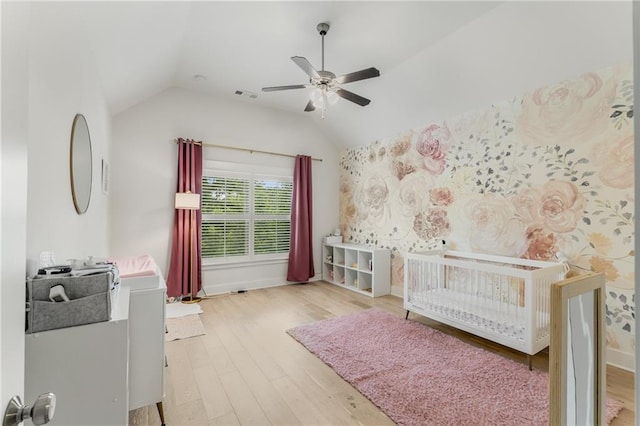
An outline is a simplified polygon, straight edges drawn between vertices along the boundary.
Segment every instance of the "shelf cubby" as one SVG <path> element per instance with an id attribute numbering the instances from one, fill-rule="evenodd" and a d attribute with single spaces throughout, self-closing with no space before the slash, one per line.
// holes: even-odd
<path id="1" fill-rule="evenodd" d="M 356 270 L 347 268 L 345 270 L 345 284 L 349 287 L 357 288 L 358 282 L 358 275 Z"/>
<path id="2" fill-rule="evenodd" d="M 345 285 L 345 271 L 344 267 L 334 265 L 333 271 L 334 283 L 342 285 Z"/>
<path id="3" fill-rule="evenodd" d="M 372 253 L 370 252 L 359 251 L 358 254 L 358 270 L 372 271 L 373 262 L 372 261 Z"/>
<path id="4" fill-rule="evenodd" d="M 372 288 L 372 274 L 370 273 L 360 271 L 359 273 L 358 271 L 358 289 L 361 290 L 371 290 Z"/>
<path id="5" fill-rule="evenodd" d="M 336 265 L 345 265 L 345 252 L 344 248 L 340 247 L 333 247 L 333 263 Z"/>
<path id="6" fill-rule="evenodd" d="M 351 249 L 345 249 L 345 266 L 346 266 L 350 268 L 357 269 L 358 267 L 358 251 Z"/>

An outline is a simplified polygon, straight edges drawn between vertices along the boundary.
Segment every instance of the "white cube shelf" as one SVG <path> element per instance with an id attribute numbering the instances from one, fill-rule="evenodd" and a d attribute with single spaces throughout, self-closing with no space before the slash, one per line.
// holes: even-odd
<path id="1" fill-rule="evenodd" d="M 323 263 L 322 276 L 324 281 L 367 295 L 374 297 L 390 294 L 391 285 L 390 260 L 390 251 L 386 249 L 378 249 L 359 245 L 343 243 L 333 244 L 323 243 Z"/>

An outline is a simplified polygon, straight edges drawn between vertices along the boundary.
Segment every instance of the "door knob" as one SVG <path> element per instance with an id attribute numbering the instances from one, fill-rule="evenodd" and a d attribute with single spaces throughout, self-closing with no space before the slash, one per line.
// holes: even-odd
<path id="1" fill-rule="evenodd" d="M 55 394 L 51 393 L 45 393 L 38 396 L 33 404 L 29 406 L 23 404 L 20 397 L 16 395 L 10 401 L 5 411 L 3 426 L 13 426 L 17 425 L 29 418 L 34 425 L 42 425 L 47 423 L 54 417 L 56 400 Z"/>

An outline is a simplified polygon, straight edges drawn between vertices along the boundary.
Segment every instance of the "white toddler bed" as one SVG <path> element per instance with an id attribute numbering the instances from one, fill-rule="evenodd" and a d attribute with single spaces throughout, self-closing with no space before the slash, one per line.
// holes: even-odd
<path id="1" fill-rule="evenodd" d="M 560 263 L 547 262 L 453 251 L 434 250 L 420 253 L 409 253 L 405 256 L 404 275 L 404 309 L 413 312 L 531 355 L 535 354 L 549 345 L 550 321 L 550 284 L 565 279 L 565 266 Z"/>

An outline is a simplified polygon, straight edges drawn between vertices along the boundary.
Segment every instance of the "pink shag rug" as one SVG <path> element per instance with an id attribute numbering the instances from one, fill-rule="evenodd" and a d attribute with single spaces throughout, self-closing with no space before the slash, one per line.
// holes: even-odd
<path id="1" fill-rule="evenodd" d="M 548 373 L 539 370 L 529 371 L 527 366 L 474 346 L 417 322 L 405 320 L 390 313 L 376 309 L 369 309 L 358 313 L 321 321 L 287 330 L 289 334 L 317 356 L 376 405 L 395 422 L 401 425 L 548 425 Z M 621 401 L 607 400 L 607 424 L 611 421 L 623 407 Z"/>

